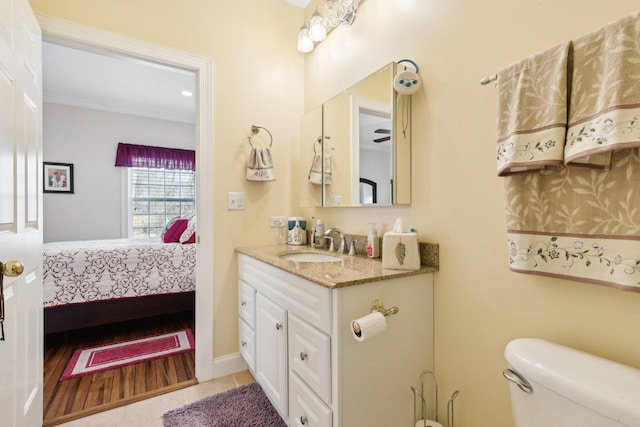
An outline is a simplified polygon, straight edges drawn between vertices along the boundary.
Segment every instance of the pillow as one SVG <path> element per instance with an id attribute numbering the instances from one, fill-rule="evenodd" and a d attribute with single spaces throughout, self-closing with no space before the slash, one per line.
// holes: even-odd
<path id="1" fill-rule="evenodd" d="M 196 217 L 192 216 L 188 221 L 188 225 L 179 238 L 179 243 L 195 243 L 196 221 Z"/>
<path id="2" fill-rule="evenodd" d="M 188 221 L 178 216 L 173 218 L 167 223 L 163 232 L 161 236 L 164 243 L 178 242 L 180 237 L 188 225 Z"/>
<path id="3" fill-rule="evenodd" d="M 185 241 L 180 243 L 185 244 L 190 244 L 195 243 L 196 239 L 196 232 L 192 233 L 190 237 Z"/>

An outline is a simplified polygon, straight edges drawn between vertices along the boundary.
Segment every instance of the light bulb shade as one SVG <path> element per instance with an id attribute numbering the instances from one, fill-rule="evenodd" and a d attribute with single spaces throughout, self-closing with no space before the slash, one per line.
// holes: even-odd
<path id="1" fill-rule="evenodd" d="M 297 47 L 298 51 L 305 53 L 311 52 L 314 46 L 310 36 L 309 30 L 306 25 L 303 25 L 300 30 L 298 37 Z"/>
<path id="2" fill-rule="evenodd" d="M 315 11 L 311 18 L 309 32 L 311 40 L 315 42 L 319 42 L 325 40 L 327 35 L 326 30 L 323 23 L 323 19 L 321 15 L 316 11 Z"/>

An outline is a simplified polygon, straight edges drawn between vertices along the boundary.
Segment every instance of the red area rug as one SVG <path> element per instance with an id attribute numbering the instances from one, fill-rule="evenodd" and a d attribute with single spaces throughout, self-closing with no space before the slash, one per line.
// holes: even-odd
<path id="1" fill-rule="evenodd" d="M 156 359 L 163 358 L 195 350 L 194 338 L 190 329 L 137 339 L 123 341 L 111 344 L 76 350 L 61 377 L 60 381 L 79 377 Z"/>

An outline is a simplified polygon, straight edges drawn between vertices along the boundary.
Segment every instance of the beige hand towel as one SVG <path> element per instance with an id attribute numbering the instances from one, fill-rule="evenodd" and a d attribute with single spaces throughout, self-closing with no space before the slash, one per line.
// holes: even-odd
<path id="1" fill-rule="evenodd" d="M 311 184 L 320 185 L 323 183 L 322 168 L 322 156 L 319 154 L 314 154 L 312 165 L 309 172 L 308 178 Z M 332 181 L 331 162 L 331 156 L 325 156 L 324 175 L 324 185 L 330 185 Z"/>
<path id="2" fill-rule="evenodd" d="M 275 181 L 275 173 L 274 173 L 272 157 L 269 148 L 252 147 L 247 168 L 247 180 L 252 181 Z"/>
<path id="3" fill-rule="evenodd" d="M 640 12 L 624 18 L 573 41 L 573 61 L 572 84 L 565 155 L 565 164 L 586 166 L 608 170 L 612 151 L 640 146 Z"/>
<path id="4" fill-rule="evenodd" d="M 525 59 L 498 72 L 498 116 L 497 161 L 498 175 L 503 176 L 541 171 L 550 165 L 562 166 L 564 162 L 564 145 L 566 124 L 567 86 L 567 70 L 569 46 L 568 42 Z"/>

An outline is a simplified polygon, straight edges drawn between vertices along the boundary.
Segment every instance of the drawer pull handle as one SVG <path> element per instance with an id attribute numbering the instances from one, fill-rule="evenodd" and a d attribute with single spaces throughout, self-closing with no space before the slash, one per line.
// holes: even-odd
<path id="1" fill-rule="evenodd" d="M 246 306 L 247 304 L 246 300 L 242 300 L 240 304 L 242 305 L 240 306 Z"/>
<path id="2" fill-rule="evenodd" d="M 300 422 L 302 425 L 306 425 L 307 423 L 307 418 L 305 416 L 301 416 L 300 418 Z"/>
<path id="3" fill-rule="evenodd" d="M 302 361 L 306 360 L 308 355 L 307 354 L 306 352 L 301 352 L 299 356 Z"/>
<path id="4" fill-rule="evenodd" d="M 243 340 L 241 343 L 242 348 L 243 347 L 246 347 L 247 346 L 247 342 Z"/>
<path id="5" fill-rule="evenodd" d="M 276 326 L 275 324 L 277 330 L 281 330 L 282 328 L 282 324 L 278 322 L 277 324 L 276 322 Z"/>

